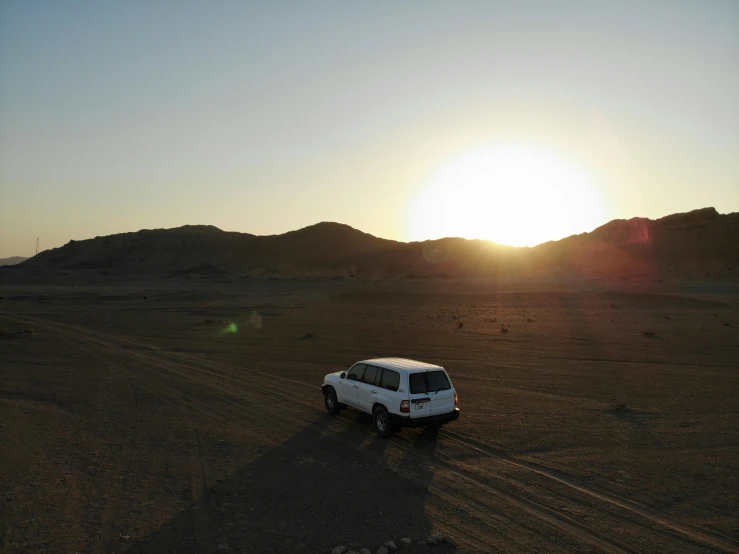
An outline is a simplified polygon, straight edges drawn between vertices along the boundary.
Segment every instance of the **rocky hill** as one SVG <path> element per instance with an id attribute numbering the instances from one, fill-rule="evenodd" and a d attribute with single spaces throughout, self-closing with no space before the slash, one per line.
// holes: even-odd
<path id="1" fill-rule="evenodd" d="M 262 236 L 224 231 L 212 226 L 188 226 L 172 229 L 145 230 L 70 242 L 62 247 L 42 252 L 19 266 L 31 270 L 93 270 L 115 274 L 150 274 L 174 276 L 240 276 L 266 274 L 291 275 L 339 275 L 373 279 L 404 277 L 502 277 L 514 279 L 545 275 L 560 276 L 564 278 L 639 280 L 675 277 L 690 278 L 708 275 L 733 278 L 739 275 L 739 213 L 720 215 L 713 207 L 653 220 L 638 218 L 612 221 L 590 232 L 528 248 L 506 247 L 486 241 L 449 238 L 431 241 L 407 243 L 381 239 L 339 223 L 321 223 L 280 235 Z"/>
<path id="2" fill-rule="evenodd" d="M 614 220 L 590 232 L 537 246 L 535 250 L 544 264 L 570 268 L 575 272 L 594 278 L 606 278 L 616 276 L 624 281 L 641 279 L 652 276 L 672 277 L 739 276 L 739 213 L 721 215 L 713 208 L 705 208 L 685 213 L 675 214 L 656 220 L 637 218 L 626 220 Z"/>

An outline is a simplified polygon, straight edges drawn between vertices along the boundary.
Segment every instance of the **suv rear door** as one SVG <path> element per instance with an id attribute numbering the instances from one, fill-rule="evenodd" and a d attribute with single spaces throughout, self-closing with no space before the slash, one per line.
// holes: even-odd
<path id="1" fill-rule="evenodd" d="M 446 372 L 440 368 L 409 374 L 409 386 L 411 394 L 411 417 L 433 416 L 454 411 L 454 390 Z M 419 404 L 423 405 L 422 409 Z"/>
<path id="2" fill-rule="evenodd" d="M 426 379 L 429 386 L 428 389 L 431 400 L 429 407 L 431 416 L 448 413 L 453 411 L 455 407 L 455 393 L 447 373 L 442 369 L 430 370 L 426 373 Z"/>

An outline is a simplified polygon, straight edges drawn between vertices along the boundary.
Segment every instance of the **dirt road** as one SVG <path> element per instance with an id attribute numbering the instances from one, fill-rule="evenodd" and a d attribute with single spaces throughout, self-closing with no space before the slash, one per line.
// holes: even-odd
<path id="1" fill-rule="evenodd" d="M 451 297 L 437 294 L 401 300 L 392 292 L 306 290 L 297 295 L 277 290 L 257 297 L 244 293 L 204 293 L 197 299 L 182 291 L 86 291 L 10 292 L 0 311 L 0 378 L 2 508 L 0 518 L 3 552 L 329 552 L 337 545 L 375 550 L 387 539 L 413 538 L 412 552 L 739 552 L 737 517 L 737 379 L 731 369 L 739 350 L 735 329 L 717 325 L 701 336 L 675 325 L 672 338 L 693 334 L 691 345 L 679 352 L 626 330 L 658 309 L 660 322 L 736 316 L 733 303 L 679 298 L 655 307 L 655 299 L 601 296 Z M 319 378 L 360 358 L 384 354 L 408 355 L 441 362 L 449 369 L 462 399 L 463 419 L 437 433 L 407 429 L 386 441 L 371 433 L 369 418 L 350 410 L 333 419 L 324 413 Z M 453 534 L 460 546 L 414 544 L 437 531 Z M 601 312 L 621 322 L 603 334 Z M 503 334 L 493 319 L 507 321 L 512 331 Z M 581 369 L 607 363 L 612 373 Z"/>

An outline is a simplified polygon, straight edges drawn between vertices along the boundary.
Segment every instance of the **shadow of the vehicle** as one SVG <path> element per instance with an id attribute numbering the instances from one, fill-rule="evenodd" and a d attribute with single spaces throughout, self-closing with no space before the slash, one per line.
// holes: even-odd
<path id="1" fill-rule="evenodd" d="M 427 490 L 433 475 L 426 456 L 413 456 L 416 447 L 432 455 L 436 437 L 421 433 L 396 472 L 384 466 L 386 441 L 370 433 L 367 417 L 354 413 L 342 414 L 339 430 L 328 415 L 320 417 L 305 429 L 206 492 L 205 496 L 148 537 L 132 545 L 127 551 L 132 553 L 155 552 L 329 552 L 337 544 L 358 549 L 365 546 L 374 552 L 383 542 L 408 536 L 417 540 L 427 537 L 432 529 L 425 512 Z M 440 546 L 439 552 L 447 551 L 447 545 Z"/>

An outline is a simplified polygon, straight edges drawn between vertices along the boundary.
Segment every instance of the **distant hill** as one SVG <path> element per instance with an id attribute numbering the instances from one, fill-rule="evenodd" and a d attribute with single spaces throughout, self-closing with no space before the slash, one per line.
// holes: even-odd
<path id="1" fill-rule="evenodd" d="M 28 259 L 29 258 L 18 256 L 11 256 L 13 257 L 4 258 L 0 258 L 0 266 L 9 265 L 13 265 L 18 264 Z"/>
<path id="2" fill-rule="evenodd" d="M 116 274 L 151 274 L 177 276 L 224 276 L 235 277 L 263 274 L 296 275 L 339 275 L 373 279 L 404 277 L 502 277 L 514 279 L 545 275 L 566 278 L 599 279 L 619 279 L 626 282 L 657 278 L 716 276 L 739 277 L 739 213 L 720 215 L 713 207 L 653 220 L 641 218 L 613 221 L 590 232 L 528 248 L 517 248 L 498 245 L 487 241 L 450 238 L 421 242 L 404 243 L 378 238 L 343 224 L 325 222 L 279 235 L 263 236 L 224 231 L 212 226 L 187 226 L 171 229 L 145 230 L 71 242 L 61 247 L 43 252 L 21 263 L 22 268 L 46 270 L 95 270 Z"/>

